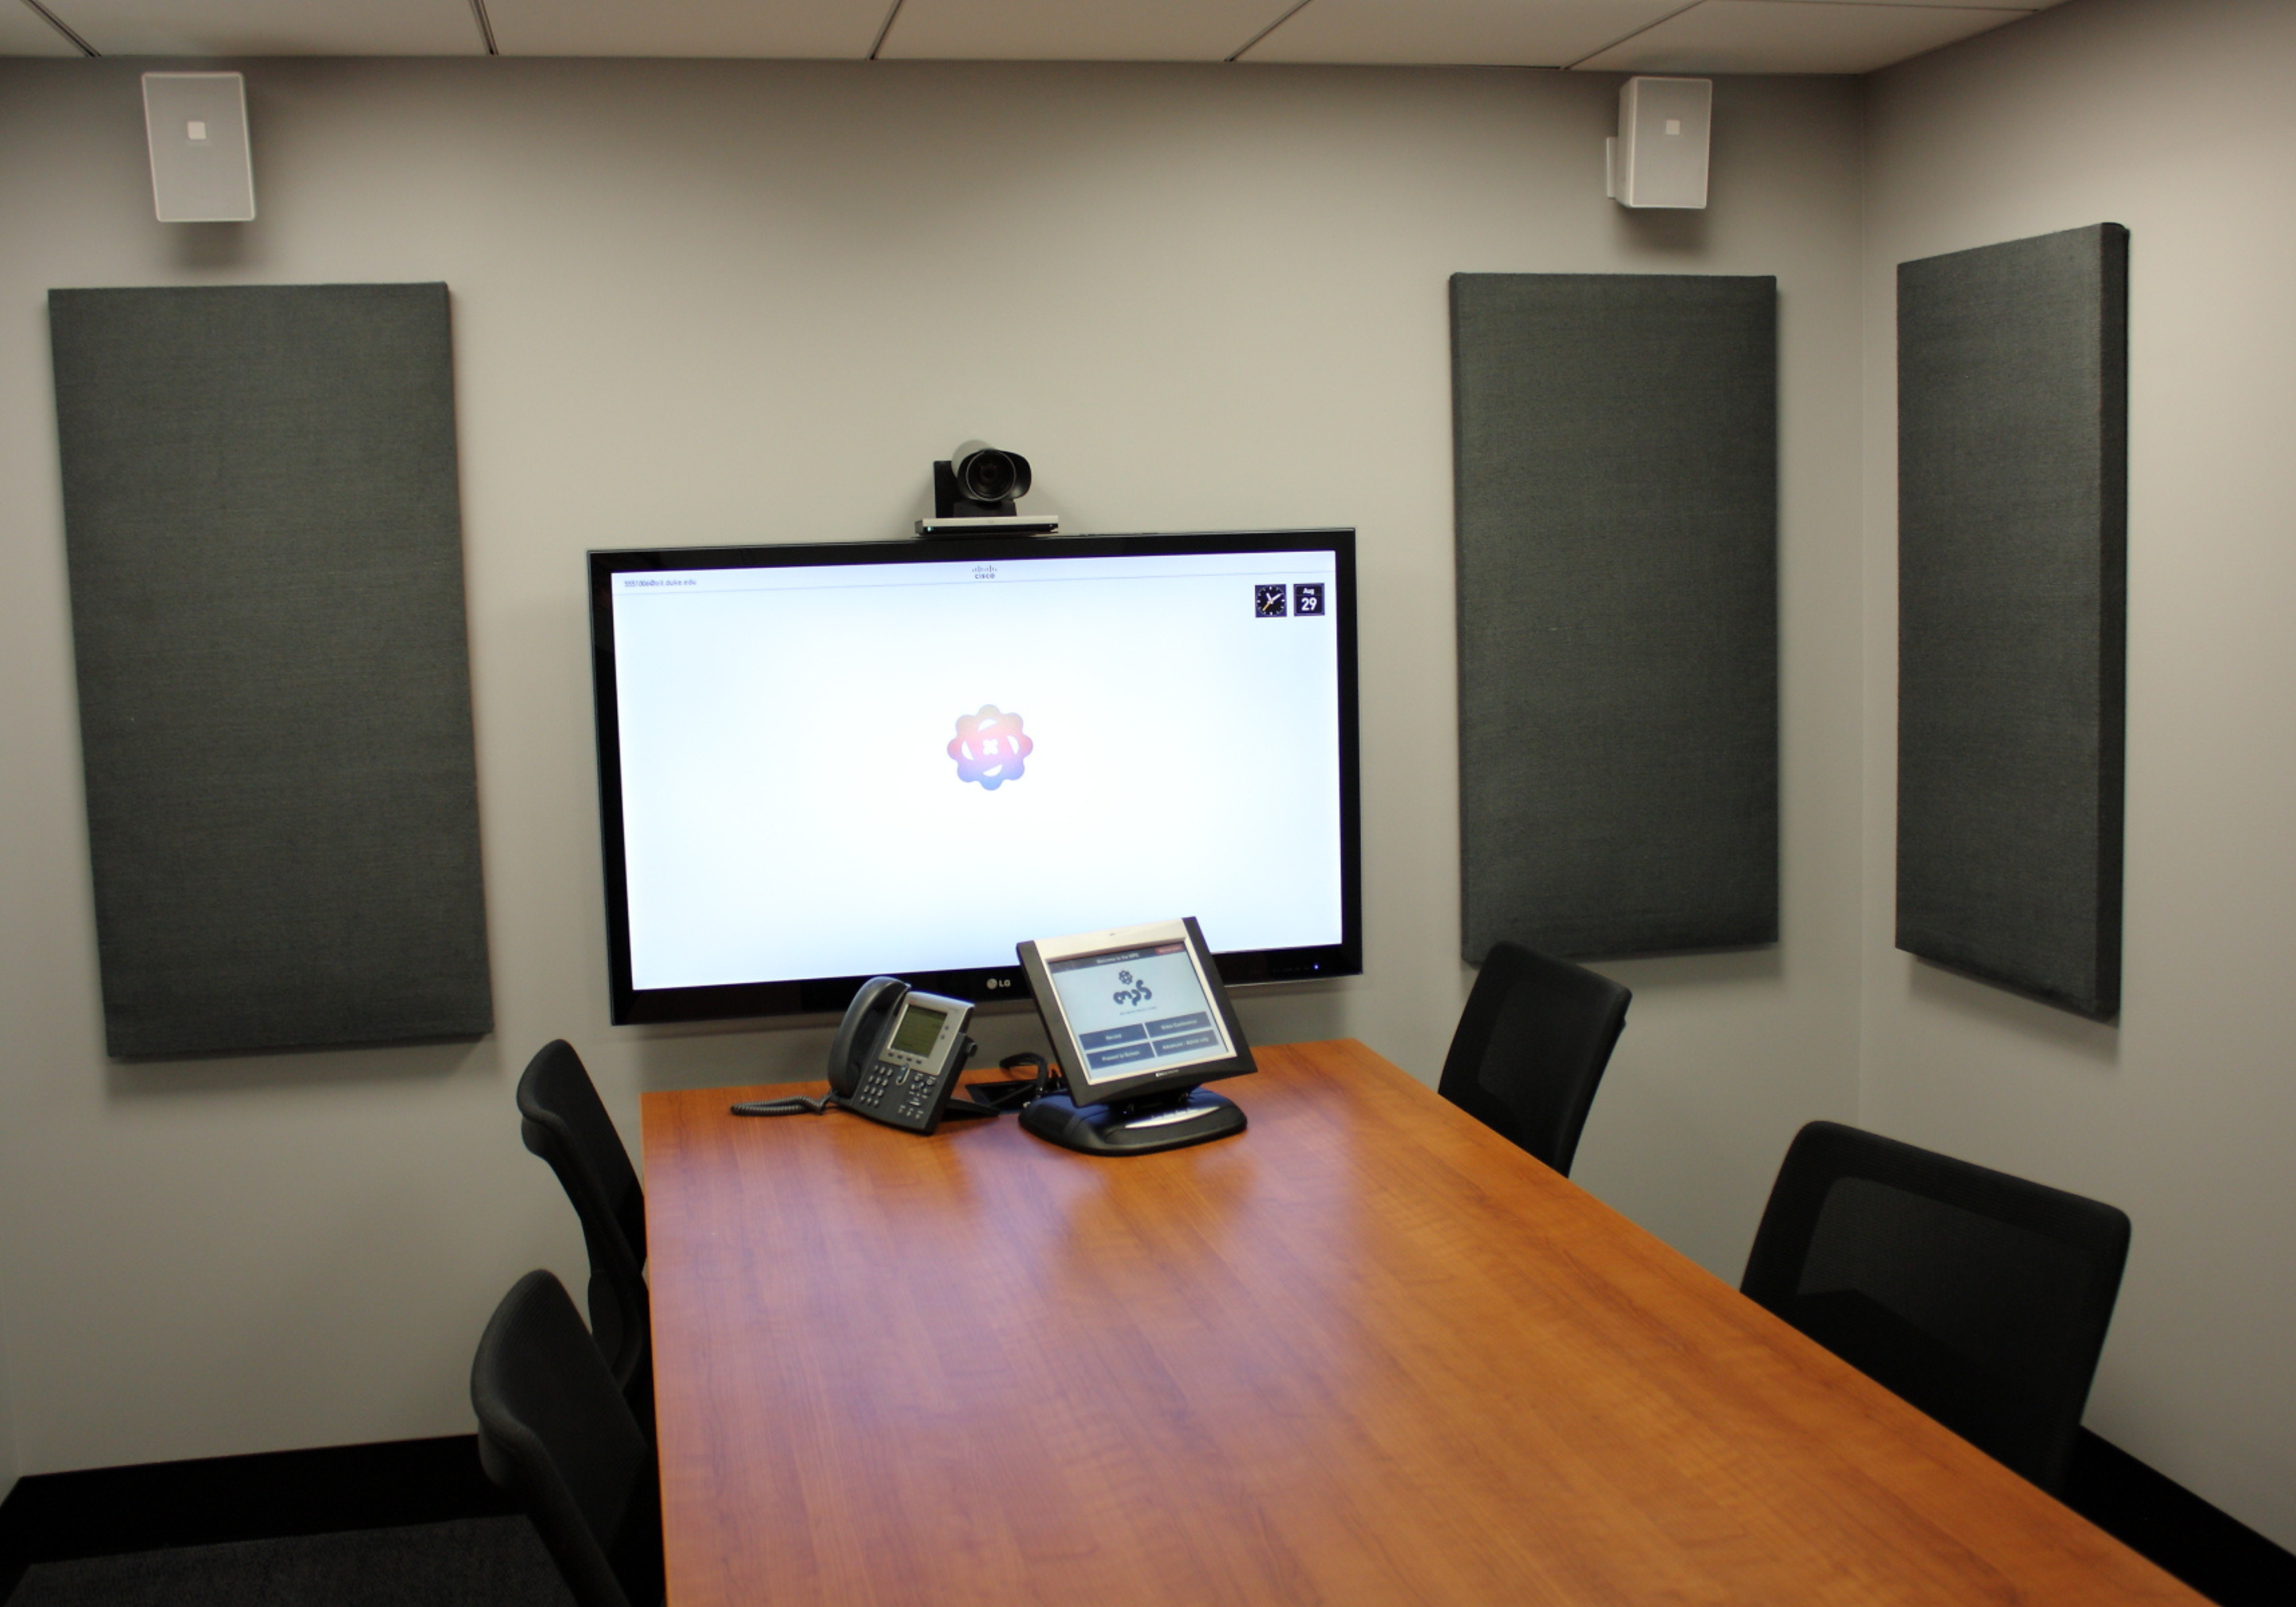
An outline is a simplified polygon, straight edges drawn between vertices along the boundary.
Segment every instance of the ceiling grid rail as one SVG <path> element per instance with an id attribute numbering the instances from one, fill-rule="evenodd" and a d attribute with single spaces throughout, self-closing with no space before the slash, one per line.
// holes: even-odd
<path id="1" fill-rule="evenodd" d="M 23 4 L 86 57 L 98 57 L 101 53 L 38 0 L 23 0 Z"/>

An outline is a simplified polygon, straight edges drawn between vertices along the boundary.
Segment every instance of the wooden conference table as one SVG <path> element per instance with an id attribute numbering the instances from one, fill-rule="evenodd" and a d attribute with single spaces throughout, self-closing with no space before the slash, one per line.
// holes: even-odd
<path id="1" fill-rule="evenodd" d="M 733 1119 L 726 1088 L 647 1095 L 644 1148 L 670 1606 L 1332 1603 L 2202 1603 L 2186 1588 L 1352 1041 L 1257 1049 L 1261 1073 L 1226 1085 L 1250 1119 L 1243 1136 L 1150 1158 L 1089 1159 L 1040 1144 L 1010 1119 L 949 1123 L 929 1140 L 849 1116 Z"/>

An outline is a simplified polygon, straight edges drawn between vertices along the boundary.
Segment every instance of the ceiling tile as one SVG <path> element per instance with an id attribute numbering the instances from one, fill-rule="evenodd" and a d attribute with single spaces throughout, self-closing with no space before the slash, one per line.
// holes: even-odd
<path id="1" fill-rule="evenodd" d="M 468 0 L 378 0 L 373 4 L 340 4 L 308 0 L 44 0 L 44 4 L 102 54 L 177 56 L 303 55 L 483 55 L 484 43 Z"/>
<path id="2" fill-rule="evenodd" d="M 891 0 L 485 0 L 498 47 L 504 55 L 561 56 L 860 59 L 867 57 L 890 10 Z"/>
<path id="3" fill-rule="evenodd" d="M 1931 4 L 1857 4 L 1848 0 L 1706 0 L 1576 65 L 1588 70 L 1659 73 L 1865 73 L 2020 19 L 2030 11 Z"/>
<path id="4" fill-rule="evenodd" d="M 1682 0 L 1310 0 L 1242 58 L 1255 62 L 1567 66 L 1680 10 Z"/>
<path id="5" fill-rule="evenodd" d="M 77 57 L 82 53 L 22 0 L 0 0 L 0 57 Z"/>
<path id="6" fill-rule="evenodd" d="M 1292 0 L 1157 0 L 1124 4 L 1103 0 L 904 0 L 878 55 L 883 59 L 1125 61 L 1220 61 L 1230 57 L 1283 14 Z"/>

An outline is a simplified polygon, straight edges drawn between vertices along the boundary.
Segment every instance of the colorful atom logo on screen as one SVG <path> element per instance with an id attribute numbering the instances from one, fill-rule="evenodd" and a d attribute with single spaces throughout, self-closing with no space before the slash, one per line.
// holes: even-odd
<path id="1" fill-rule="evenodd" d="M 1002 712 L 995 705 L 984 705 L 977 714 L 960 717 L 956 722 L 957 735 L 948 743 L 947 753 L 956 763 L 960 783 L 977 783 L 988 791 L 1023 775 L 1026 758 L 1033 751 L 1034 741 L 1023 733 L 1021 715 Z"/>

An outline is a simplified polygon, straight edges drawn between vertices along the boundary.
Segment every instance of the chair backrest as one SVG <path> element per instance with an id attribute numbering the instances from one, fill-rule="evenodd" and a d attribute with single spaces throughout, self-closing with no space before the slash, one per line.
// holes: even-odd
<path id="1" fill-rule="evenodd" d="M 2130 1233 L 2128 1217 L 2111 1206 L 1833 1122 L 1806 1125 L 1791 1145 L 1759 1226 L 1742 1285 L 1743 1292 L 2037 1485 L 2060 1490 L 2122 1276 Z"/>
<path id="2" fill-rule="evenodd" d="M 481 1461 L 490 1479 L 517 1499 L 529 1514 L 580 1607 L 652 1607 L 663 1595 L 659 1479 L 652 1451 L 563 1288 L 551 1273 L 537 1269 L 521 1279 L 497 1307 L 479 1343 L 470 1382 Z"/>
<path id="3" fill-rule="evenodd" d="M 521 1076 L 516 1095 L 524 1144 L 552 1167 L 576 1210 L 586 1239 L 591 1270 L 587 1300 L 595 1341 L 642 1421 L 651 1423 L 650 1315 L 643 1269 L 645 1253 L 643 1193 L 625 1148 L 577 1053 L 564 1040 L 554 1040 L 536 1054 Z"/>
<path id="4" fill-rule="evenodd" d="M 1439 1078 L 1438 1092 L 1562 1175 L 1568 1175 L 1592 1101 L 1623 1027 L 1631 993 L 1628 988 L 1584 968 L 1504 940 L 1491 948 L 1463 1013 Z"/>

